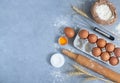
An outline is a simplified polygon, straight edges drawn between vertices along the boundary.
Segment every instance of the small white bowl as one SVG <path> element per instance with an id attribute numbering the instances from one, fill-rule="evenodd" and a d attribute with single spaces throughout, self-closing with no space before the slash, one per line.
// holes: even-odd
<path id="1" fill-rule="evenodd" d="M 63 66 L 65 62 L 64 56 L 61 54 L 57 53 L 53 55 L 52 54 L 50 61 L 51 65 L 57 68 L 59 68 Z"/>

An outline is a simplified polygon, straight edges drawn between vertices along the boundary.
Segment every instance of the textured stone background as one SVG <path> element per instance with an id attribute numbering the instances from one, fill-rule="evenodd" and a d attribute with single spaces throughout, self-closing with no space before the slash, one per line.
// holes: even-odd
<path id="1" fill-rule="evenodd" d="M 65 26 L 72 26 L 74 27 L 75 25 L 73 21 L 72 14 L 74 13 L 71 8 L 71 5 L 75 5 L 80 8 L 84 9 L 90 16 L 89 11 L 89 9 L 94 0 L 0 0 L 0 83 L 81 83 L 85 82 L 83 78 L 79 76 L 75 77 L 71 77 L 67 75 L 66 74 L 65 72 L 71 69 L 69 63 L 73 64 L 74 62 L 73 61 L 66 57 L 65 58 L 66 61 L 65 65 L 61 68 L 55 68 L 50 65 L 49 60 L 50 56 L 55 53 L 60 51 L 58 49 L 59 47 L 56 41 L 56 40 L 61 34 L 60 30 Z M 115 28 L 119 23 L 119 19 L 114 25 L 110 26 L 106 26 L 108 30 L 114 31 L 116 32 Z M 118 13 L 120 13 L 119 7 L 120 1 L 118 0 L 111 0 L 111 2 L 113 2 L 117 8 Z M 86 81 L 89 83 L 103 83 L 103 81 L 97 80 L 95 81 Z M 74 50 L 75 50 L 72 45 L 64 47 Z M 118 66 L 114 68 L 110 67 L 113 69 L 119 72 L 119 66 Z M 92 73 L 96 75 L 95 73 L 90 71 Z M 119 32 L 118 30 L 117 33 Z"/>

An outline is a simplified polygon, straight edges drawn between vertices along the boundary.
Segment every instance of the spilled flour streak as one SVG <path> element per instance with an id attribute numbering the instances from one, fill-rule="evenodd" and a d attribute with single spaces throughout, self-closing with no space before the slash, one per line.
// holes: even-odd
<path id="1" fill-rule="evenodd" d="M 52 83 L 59 83 L 57 82 L 61 83 L 64 83 L 65 77 L 65 75 L 60 71 L 62 70 L 55 70 L 57 71 L 53 70 L 55 71 L 51 72 L 51 75 L 54 79 Z"/>

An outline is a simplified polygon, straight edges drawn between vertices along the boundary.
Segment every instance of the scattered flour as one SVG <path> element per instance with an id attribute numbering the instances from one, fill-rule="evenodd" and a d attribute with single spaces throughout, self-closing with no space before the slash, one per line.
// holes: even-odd
<path id="1" fill-rule="evenodd" d="M 62 25 L 66 25 L 67 23 L 68 22 L 64 20 L 65 18 L 61 16 L 62 17 L 57 18 L 54 24 L 55 27 L 61 27 Z"/>
<path id="2" fill-rule="evenodd" d="M 62 70 L 53 70 L 55 71 L 51 72 L 51 76 L 54 78 L 53 83 L 59 83 L 57 82 L 62 83 L 63 83 L 65 79 L 65 77 L 61 71 Z"/>
<path id="3" fill-rule="evenodd" d="M 64 25 L 65 26 L 66 26 L 70 23 L 68 23 L 68 18 L 65 16 L 60 16 L 57 18 L 56 19 L 53 25 L 54 26 L 56 27 L 54 28 L 59 28 Z"/>
<path id="4" fill-rule="evenodd" d="M 115 30 L 116 30 L 119 35 L 120 33 L 120 23 L 116 26 Z"/>
<path id="5" fill-rule="evenodd" d="M 56 18 L 54 23 L 53 24 L 54 29 L 56 34 L 60 35 L 63 34 L 64 29 L 63 31 L 64 27 L 69 26 L 71 26 L 72 22 L 71 24 L 71 20 L 70 17 L 69 19 L 70 15 L 63 15 L 65 16 L 62 15 Z"/>
<path id="6" fill-rule="evenodd" d="M 55 52 L 56 51 L 58 50 L 61 49 L 59 45 L 57 44 L 59 43 L 54 43 Z"/>

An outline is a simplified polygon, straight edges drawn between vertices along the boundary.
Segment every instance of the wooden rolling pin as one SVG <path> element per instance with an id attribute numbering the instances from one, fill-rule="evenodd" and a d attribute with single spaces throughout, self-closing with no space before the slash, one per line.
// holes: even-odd
<path id="1" fill-rule="evenodd" d="M 68 50 L 64 49 L 62 51 L 63 54 L 68 56 L 69 57 L 73 59 L 78 63 L 83 66 L 90 69 L 99 74 L 100 74 L 114 82 L 120 83 L 120 74 L 114 71 L 113 71 L 110 69 L 104 66 L 103 66 L 96 62 L 80 54 L 76 54 Z"/>

